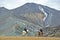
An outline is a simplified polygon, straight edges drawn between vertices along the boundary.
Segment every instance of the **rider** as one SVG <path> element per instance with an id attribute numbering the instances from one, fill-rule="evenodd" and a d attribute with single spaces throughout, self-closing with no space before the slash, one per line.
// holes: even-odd
<path id="1" fill-rule="evenodd" d="M 38 36 L 43 36 L 43 30 L 41 28 L 38 33 Z"/>
<path id="2" fill-rule="evenodd" d="M 28 32 L 28 30 L 25 26 L 23 33 L 21 34 L 26 35 Z"/>

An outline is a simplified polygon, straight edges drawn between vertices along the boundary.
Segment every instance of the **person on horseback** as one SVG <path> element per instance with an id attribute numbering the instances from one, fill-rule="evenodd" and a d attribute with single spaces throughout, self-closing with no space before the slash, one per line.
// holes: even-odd
<path id="1" fill-rule="evenodd" d="M 43 36 L 43 30 L 41 28 L 38 32 L 38 36 L 41 36 L 39 37 Z"/>
<path id="2" fill-rule="evenodd" d="M 25 27 L 22 33 L 22 35 L 26 35 L 28 33 L 28 29 Z"/>

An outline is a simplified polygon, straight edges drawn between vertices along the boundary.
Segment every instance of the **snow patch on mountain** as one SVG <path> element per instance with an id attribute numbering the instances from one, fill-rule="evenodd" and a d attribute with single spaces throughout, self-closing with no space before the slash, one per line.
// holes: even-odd
<path id="1" fill-rule="evenodd" d="M 45 20 L 46 19 L 48 15 L 40 5 L 39 8 L 42 12 L 43 12 L 45 16 L 43 20 L 44 22 Z"/>

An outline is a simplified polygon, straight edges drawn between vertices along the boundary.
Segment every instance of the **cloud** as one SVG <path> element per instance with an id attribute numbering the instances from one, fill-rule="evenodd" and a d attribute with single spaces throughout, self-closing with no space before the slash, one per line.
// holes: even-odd
<path id="1" fill-rule="evenodd" d="M 60 0 L 53 0 L 51 1 L 49 0 L 45 5 L 55 9 L 60 10 Z"/>
<path id="2" fill-rule="evenodd" d="M 1 0 L 0 2 L 2 3 L 0 5 L 5 7 L 6 8 L 10 9 L 18 7 L 28 2 L 32 2 L 40 4 L 43 4 L 47 2 L 49 0 Z"/>

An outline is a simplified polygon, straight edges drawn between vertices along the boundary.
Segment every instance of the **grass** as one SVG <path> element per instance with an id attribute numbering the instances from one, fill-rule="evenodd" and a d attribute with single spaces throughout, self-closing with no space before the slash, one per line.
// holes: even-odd
<path id="1" fill-rule="evenodd" d="M 17 36 L 19 37 L 0 37 L 0 40 L 60 40 L 60 38 L 54 37 L 21 37 Z"/>

